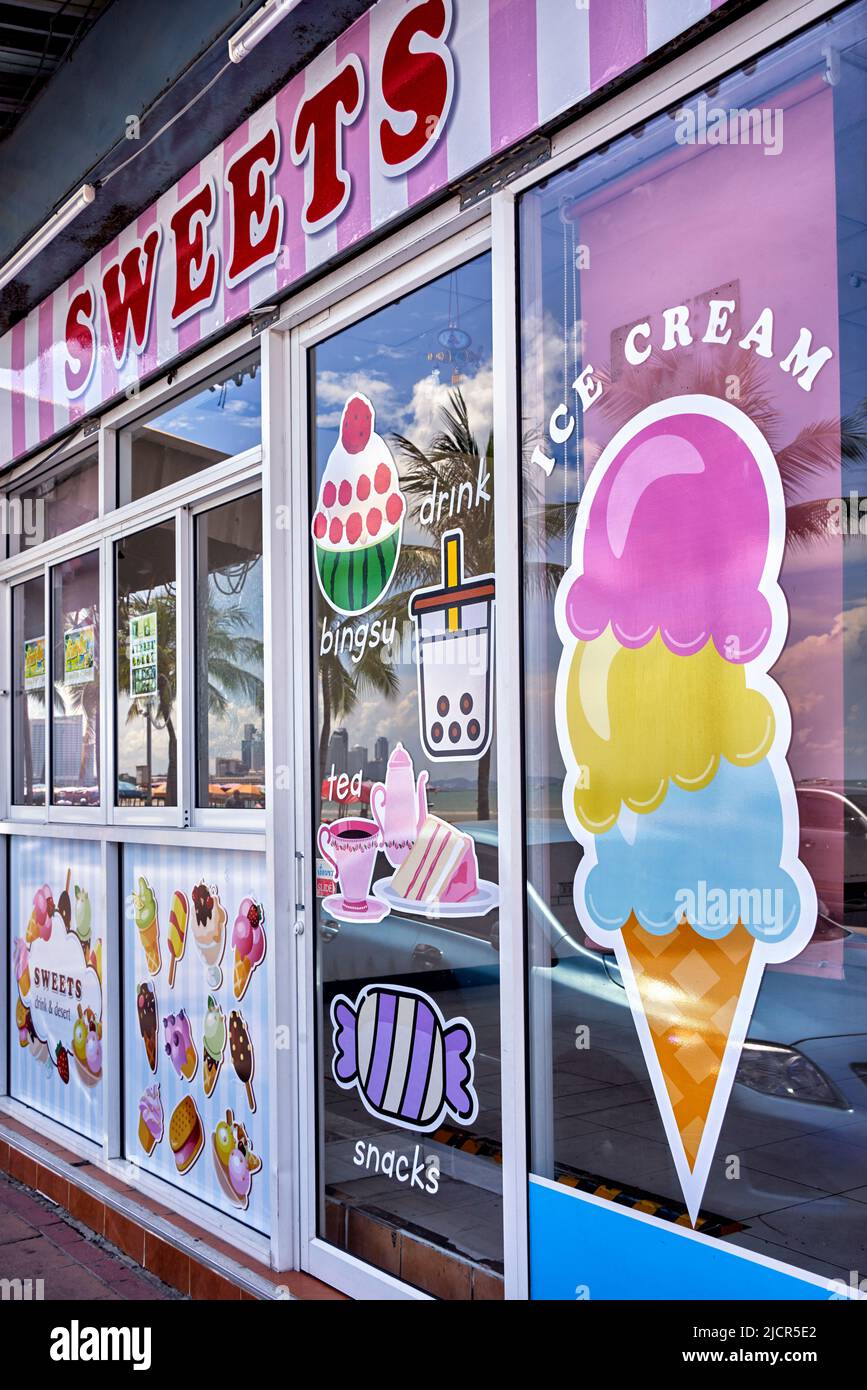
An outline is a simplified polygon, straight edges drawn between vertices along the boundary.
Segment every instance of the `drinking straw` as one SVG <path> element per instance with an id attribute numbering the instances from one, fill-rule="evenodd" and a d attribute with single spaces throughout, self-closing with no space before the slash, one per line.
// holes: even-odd
<path id="1" fill-rule="evenodd" d="M 460 532 L 445 537 L 444 548 L 443 583 L 446 590 L 456 589 L 460 584 L 462 577 L 461 573 Z M 447 627 L 449 631 L 457 631 L 459 626 L 459 609 L 456 605 L 448 607 L 447 614 Z"/>

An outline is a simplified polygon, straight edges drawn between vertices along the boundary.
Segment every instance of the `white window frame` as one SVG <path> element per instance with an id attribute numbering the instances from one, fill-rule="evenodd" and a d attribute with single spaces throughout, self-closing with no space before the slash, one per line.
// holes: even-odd
<path id="1" fill-rule="evenodd" d="M 376 281 L 326 307 L 315 307 L 308 319 L 291 330 L 289 339 L 290 377 L 287 393 L 290 405 L 292 471 L 288 483 L 291 493 L 293 581 L 290 643 L 296 658 L 294 741 L 296 839 L 294 861 L 304 867 L 296 893 L 296 976 L 299 988 L 301 1141 L 300 1158 L 300 1257 L 302 1269 L 358 1297 L 427 1300 L 428 1295 L 376 1269 L 319 1237 L 317 1215 L 319 1197 L 317 1165 L 317 1093 L 315 949 L 318 932 L 317 903 L 311 892 L 312 874 L 310 829 L 314 815 L 311 735 L 313 714 L 312 683 L 317 669 L 315 644 L 308 622 L 311 595 L 309 525 L 308 354 L 319 343 L 474 258 L 491 251 L 491 226 L 483 210 L 457 230 L 445 223 L 441 241 L 394 269 L 386 264 Z M 512 1139 L 503 1134 L 504 1153 Z M 491 297 L 496 299 L 492 266 Z M 511 1218 L 503 1204 L 504 1223 Z"/>
<path id="2" fill-rule="evenodd" d="M 253 492 L 262 486 L 264 441 L 199 473 L 121 507 L 116 507 L 118 445 L 122 432 L 142 417 L 169 407 L 174 400 L 201 385 L 223 369 L 263 348 L 263 335 L 253 336 L 249 325 L 111 409 L 101 418 L 97 434 L 92 426 L 84 426 L 64 444 L 45 451 L 10 472 L 3 491 L 21 488 L 57 463 L 64 463 L 99 447 L 99 516 L 93 521 L 0 562 L 0 586 L 3 590 L 3 689 L 10 692 L 12 668 L 11 639 L 11 586 L 43 569 L 46 583 L 46 612 L 50 615 L 52 567 L 96 547 L 101 551 L 100 620 L 102 631 L 100 671 L 100 803 L 92 807 L 58 807 L 51 800 L 51 740 L 46 736 L 46 805 L 39 808 L 13 805 L 11 777 L 0 793 L 0 827 L 26 822 L 32 826 L 58 823 L 71 826 L 210 828 L 216 833 L 260 836 L 265 827 L 265 812 L 253 810 L 225 811 L 196 807 L 194 770 L 195 706 L 193 656 L 177 662 L 176 716 L 179 747 L 178 806 L 124 807 L 116 804 L 118 710 L 116 703 L 116 631 L 114 546 L 122 538 L 174 516 L 176 528 L 177 650 L 192 653 L 194 589 L 191 572 L 192 518 L 196 510 L 236 491 Z M 13 746 L 13 700 L 8 698 L 0 725 L 0 741 L 9 767 L 16 752 Z M 49 628 L 46 632 L 49 690 L 52 658 Z"/>

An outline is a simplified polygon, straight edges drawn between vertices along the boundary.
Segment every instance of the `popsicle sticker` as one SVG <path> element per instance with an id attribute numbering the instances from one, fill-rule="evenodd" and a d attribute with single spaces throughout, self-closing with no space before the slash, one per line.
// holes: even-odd
<path id="1" fill-rule="evenodd" d="M 342 1089 L 355 1089 L 369 1114 L 417 1133 L 436 1130 L 448 1115 L 461 1126 L 471 1125 L 478 1115 L 478 1099 L 474 1086 L 475 1035 L 471 1026 L 463 1017 L 446 1021 L 434 1000 L 420 991 L 377 983 L 364 986 L 354 1003 L 344 995 L 335 996 L 331 1008 L 334 1053 L 331 1072 Z"/>
<path id="2" fill-rule="evenodd" d="M 492 574 L 472 578 L 464 575 L 464 535 L 459 529 L 445 533 L 441 539 L 441 585 L 415 590 L 408 607 L 415 624 L 420 733 L 423 746 L 430 759 L 472 761 L 482 757 L 490 745 L 493 729 L 494 616 L 495 580 Z"/>
<path id="3" fill-rule="evenodd" d="M 778 581 L 785 538 L 785 504 L 776 460 L 757 426 L 733 404 L 700 394 L 669 399 L 643 410 L 610 441 L 594 468 L 578 507 L 571 565 L 558 590 L 555 622 L 563 646 L 556 691 L 556 727 L 567 770 L 562 802 L 569 829 L 584 850 L 573 885 L 577 916 L 591 940 L 614 950 L 690 1217 L 695 1224 L 764 968 L 798 955 L 813 934 L 817 910 L 814 884 L 798 858 L 798 808 L 787 756 L 792 720 L 784 694 L 769 674 L 785 643 L 789 613 Z"/>
<path id="4" fill-rule="evenodd" d="M 229 1019 L 229 1039 L 231 1060 L 238 1079 L 244 1087 L 251 1112 L 255 1113 L 257 1107 L 252 1082 L 255 1066 L 255 1058 L 248 1027 L 239 1010 L 232 1010 Z"/>
<path id="5" fill-rule="evenodd" d="M 173 988 L 177 965 L 185 953 L 189 907 L 188 899 L 182 891 L 178 890 L 173 893 L 170 910 L 168 938 L 169 964 L 168 985 Z"/>

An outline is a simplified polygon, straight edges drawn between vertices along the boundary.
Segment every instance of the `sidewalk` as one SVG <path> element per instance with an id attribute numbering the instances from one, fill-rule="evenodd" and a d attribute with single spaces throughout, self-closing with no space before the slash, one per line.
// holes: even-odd
<path id="1" fill-rule="evenodd" d="M 65 1210 L 4 1174 L 0 1174 L 0 1280 L 33 1280 L 32 1297 L 38 1297 L 36 1280 L 44 1281 L 42 1296 L 46 1300 L 81 1301 L 107 1301 L 180 1299 L 184 1297 L 141 1268 L 116 1248 L 75 1221 Z"/>

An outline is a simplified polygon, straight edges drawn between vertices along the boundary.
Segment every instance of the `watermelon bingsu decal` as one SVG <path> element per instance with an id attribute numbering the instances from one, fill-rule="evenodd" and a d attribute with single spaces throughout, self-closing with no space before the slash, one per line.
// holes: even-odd
<path id="1" fill-rule="evenodd" d="M 359 392 L 348 398 L 342 413 L 339 438 L 326 463 L 311 528 L 315 549 L 317 579 L 324 598 L 338 612 L 351 617 L 366 612 L 385 596 L 397 568 L 406 506 L 394 460 L 383 438 L 375 432 L 375 410 L 370 400 Z"/>

